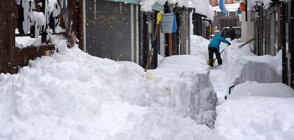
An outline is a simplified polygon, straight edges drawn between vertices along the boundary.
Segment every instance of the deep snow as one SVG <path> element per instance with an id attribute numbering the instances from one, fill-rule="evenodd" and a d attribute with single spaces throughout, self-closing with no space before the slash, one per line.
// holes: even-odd
<path id="1" fill-rule="evenodd" d="M 141 67 L 131 62 L 117 62 L 107 59 L 103 59 L 91 56 L 75 47 L 67 50 L 66 42 L 63 38 L 53 37 L 53 43 L 58 45 L 58 53 L 29 62 L 29 66 L 22 68 L 18 74 L 0 74 L 0 139 L 8 140 L 45 139 L 68 139 L 72 140 L 87 139 L 128 140 L 132 139 L 147 140 L 151 139 L 160 140 L 193 140 L 197 139 L 204 140 L 229 140 L 256 139 L 260 140 L 275 139 L 292 140 L 294 136 L 294 104 L 294 90 L 280 83 L 265 83 L 249 82 L 245 80 L 269 82 L 275 78 L 271 75 L 281 75 L 281 54 L 274 56 L 255 56 L 248 45 L 239 50 L 238 46 L 242 43 L 237 40 L 232 41 L 232 45 L 228 47 L 223 43 L 220 49 L 226 49 L 222 55 L 224 61 L 222 66 L 211 68 L 206 64 L 207 58 L 207 46 L 209 41 L 201 37 L 191 36 L 192 44 L 191 55 L 183 55 L 164 58 L 157 69 L 147 71 L 153 76 L 153 80 L 147 80 L 147 75 Z M 270 74 L 265 77 L 263 75 L 251 77 L 259 69 Z M 228 94 L 228 90 L 231 85 L 235 85 L 227 101 L 223 97 Z M 219 104 L 216 108 L 217 99 Z"/>
<path id="2" fill-rule="evenodd" d="M 206 124 L 212 127 L 215 117 L 215 113 L 216 95 L 208 85 L 210 80 L 206 77 L 206 83 L 200 83 L 203 79 L 197 79 L 197 71 L 207 77 L 208 71 L 207 67 L 203 68 L 196 65 L 186 72 L 182 68 L 177 72 L 173 71 L 165 73 L 169 75 L 159 75 L 153 80 L 147 80 L 146 75 L 141 67 L 136 64 L 129 62 L 116 62 L 111 60 L 94 57 L 80 50 L 76 47 L 71 49 L 66 49 L 65 40 L 58 38 L 53 40 L 54 43 L 59 44 L 59 52 L 50 57 L 46 56 L 29 62 L 29 66 L 20 69 L 19 73 L 14 75 L 6 74 L 0 74 L 0 109 L 1 115 L 0 124 L 3 129 L 0 130 L 0 139 L 63 139 L 144 139 L 156 139 L 160 140 L 181 139 L 211 139 L 213 135 L 213 130 L 202 124 Z M 190 59 L 194 64 L 200 62 L 197 56 L 182 56 L 182 59 Z M 166 58 L 161 65 L 174 65 L 176 64 Z M 171 67 L 166 66 L 152 72 L 159 74 L 164 70 Z M 176 59 L 171 57 L 171 60 Z"/>
<path id="3" fill-rule="evenodd" d="M 217 107 L 217 113 L 218 115 L 215 126 L 215 137 L 219 140 L 246 140 L 250 139 L 267 140 L 293 140 L 294 136 L 294 126 L 293 128 L 294 121 L 293 117 L 294 113 L 294 93 L 293 89 L 283 84 L 279 83 L 267 83 L 259 84 L 261 83 L 251 82 L 247 81 L 247 82 L 239 85 L 234 88 L 232 94 L 228 96 L 228 100 L 221 105 Z"/>

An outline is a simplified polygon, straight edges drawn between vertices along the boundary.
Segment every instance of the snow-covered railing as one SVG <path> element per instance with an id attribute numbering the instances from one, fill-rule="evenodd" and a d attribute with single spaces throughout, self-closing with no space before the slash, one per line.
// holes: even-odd
<path id="1" fill-rule="evenodd" d="M 29 33 L 32 38 L 38 38 L 42 33 L 42 42 L 44 42 L 48 41 L 51 37 L 51 35 L 60 22 L 59 16 L 61 13 L 61 9 L 59 4 L 57 0 L 44 0 L 36 6 L 35 1 L 33 0 L 17 0 L 16 2 L 18 5 L 18 30 L 21 35 L 25 35 Z M 40 8 L 40 12 L 36 11 L 37 6 L 41 7 Z"/>

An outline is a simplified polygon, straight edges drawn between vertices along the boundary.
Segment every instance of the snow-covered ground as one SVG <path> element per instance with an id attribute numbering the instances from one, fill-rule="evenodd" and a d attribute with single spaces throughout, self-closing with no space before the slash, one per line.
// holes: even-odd
<path id="1" fill-rule="evenodd" d="M 199 67 L 198 64 L 203 62 L 196 56 L 185 56 L 171 57 L 164 60 L 158 70 L 151 71 L 157 77 L 152 80 L 147 80 L 144 69 L 136 64 L 129 62 L 116 62 L 111 60 L 94 57 L 80 50 L 76 47 L 71 49 L 67 49 L 65 43 L 61 38 L 53 41 L 54 43 L 59 44 L 59 52 L 50 57 L 46 56 L 29 62 L 29 66 L 20 69 L 19 73 L 14 75 L 6 74 L 0 74 L 0 127 L 0 139 L 26 140 L 27 139 L 69 139 L 73 140 L 78 139 L 124 139 L 128 140 L 133 139 L 156 139 L 161 140 L 180 139 L 211 139 L 213 136 L 213 130 L 203 124 L 213 127 L 215 116 L 215 111 L 216 97 L 215 93 L 209 85 L 210 81 L 206 78 L 204 83 L 201 77 L 208 77 L 208 67 Z M 180 67 L 176 67 L 176 63 L 182 63 L 181 61 L 188 62 Z M 192 64 L 195 64 L 187 70 L 184 69 Z M 170 72 L 166 69 L 172 69 Z"/>
<path id="2" fill-rule="evenodd" d="M 192 42 L 191 55 L 184 55 L 168 57 L 162 60 L 158 68 L 144 73 L 144 69 L 132 62 L 118 62 L 91 56 L 75 47 L 71 49 L 66 48 L 66 42 L 60 38 L 53 39 L 53 43 L 58 44 L 58 53 L 29 62 L 29 66 L 22 68 L 18 74 L 0 74 L 0 139 L 9 140 L 45 139 L 76 140 L 91 139 L 124 140 L 151 140 L 193 140 L 197 139 L 204 140 L 229 140 L 256 139 L 260 140 L 275 139 L 292 140 L 294 136 L 294 90 L 280 83 L 265 84 L 280 76 L 281 72 L 280 54 L 274 57 L 270 56 L 256 56 L 251 53 L 248 45 L 239 50 L 238 45 L 242 44 L 237 40 L 232 41 L 232 45 L 228 47 L 223 43 L 221 49 L 226 49 L 222 55 L 224 61 L 222 66 L 210 69 L 206 63 L 207 59 L 207 46 L 209 41 L 201 37 L 192 36 Z M 266 72 L 270 75 L 250 76 L 256 72 Z M 235 86 L 225 102 L 225 98 L 231 85 Z M 250 82 L 246 81 L 247 79 L 264 83 Z"/>
<path id="3" fill-rule="evenodd" d="M 210 80 L 218 97 L 217 116 L 214 131 L 214 140 L 250 140 L 254 139 L 259 140 L 293 140 L 294 136 L 294 120 L 292 116 L 294 115 L 294 93 L 293 89 L 281 83 L 274 83 L 277 82 L 281 82 L 281 61 L 281 51 L 275 56 L 264 55 L 266 56 L 256 56 L 251 52 L 249 44 L 240 49 L 237 47 L 243 43 L 238 40 L 232 40 L 232 45 L 227 47 L 226 44 L 221 44 L 221 49 L 226 49 L 222 55 L 223 61 L 223 65 L 210 70 Z M 201 57 L 205 62 L 208 58 L 207 46 L 210 41 L 197 36 L 192 36 L 192 54 Z M 233 95 L 228 95 L 229 91 L 230 86 L 235 86 L 231 92 Z M 228 101 L 223 97 L 228 96 Z"/>
<path id="4" fill-rule="evenodd" d="M 235 87 L 232 91 L 232 95 L 228 96 L 228 100 L 221 105 L 217 107 L 217 113 L 218 115 L 215 126 L 215 137 L 219 140 L 250 140 L 254 139 L 259 140 L 293 140 L 294 136 L 294 118 L 293 120 L 294 112 L 294 93 L 293 89 L 283 84 L 279 83 L 261 84 L 262 83 L 251 82 L 247 81 L 247 82 L 239 85 Z"/>

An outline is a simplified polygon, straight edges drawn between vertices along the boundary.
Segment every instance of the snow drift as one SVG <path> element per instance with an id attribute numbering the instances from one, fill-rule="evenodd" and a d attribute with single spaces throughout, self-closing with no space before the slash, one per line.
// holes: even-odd
<path id="1" fill-rule="evenodd" d="M 250 139 L 269 140 L 271 139 L 276 140 L 292 140 L 294 136 L 294 121 L 293 117 L 294 113 L 294 93 L 293 89 L 287 86 L 280 83 L 273 83 L 261 84 L 254 82 L 248 82 L 236 86 L 233 90 L 232 95 L 229 96 L 227 101 L 221 105 L 217 107 L 217 118 L 215 128 L 215 139 L 222 140 L 246 140 Z"/>
<path id="2" fill-rule="evenodd" d="M 171 95 L 171 99 L 169 104 L 171 108 L 174 108 L 178 112 L 185 115 L 190 117 L 196 121 L 201 124 L 205 124 L 212 128 L 214 126 L 215 114 L 215 108 L 217 101 L 216 94 L 212 88 L 209 78 L 209 72 L 207 64 L 203 60 L 203 59 L 197 56 L 185 55 L 179 55 L 175 56 L 166 57 L 156 70 L 151 71 L 159 75 L 155 81 L 155 83 L 164 89 L 167 89 L 164 87 L 170 87 L 169 91 Z"/>
<path id="3" fill-rule="evenodd" d="M 0 118 L 0 125 L 2 128 L 0 131 L 0 139 L 13 139 L 17 140 L 22 139 L 73 139 L 138 139 L 142 140 L 153 139 L 167 140 L 174 139 L 211 139 L 213 132 L 206 125 L 202 125 L 197 124 L 193 117 L 199 115 L 201 108 L 193 112 L 193 106 L 187 104 L 202 104 L 198 100 L 194 102 L 189 95 L 201 98 L 198 94 L 202 93 L 207 97 L 206 93 L 211 93 L 210 89 L 203 88 L 199 85 L 190 89 L 186 83 L 195 84 L 202 81 L 197 81 L 195 75 L 175 76 L 179 81 L 174 81 L 164 86 L 159 86 L 153 81 L 147 80 L 142 68 L 135 64 L 130 62 L 120 63 L 105 59 L 90 56 L 77 48 L 67 49 L 64 46 L 59 48 L 60 52 L 50 57 L 45 56 L 36 60 L 29 62 L 29 66 L 20 69 L 19 73 L 14 75 L 6 74 L 0 74 Z M 209 119 L 202 118 L 203 124 Z M 215 108 L 211 102 L 211 108 Z M 190 91 L 185 95 L 185 91 Z"/>

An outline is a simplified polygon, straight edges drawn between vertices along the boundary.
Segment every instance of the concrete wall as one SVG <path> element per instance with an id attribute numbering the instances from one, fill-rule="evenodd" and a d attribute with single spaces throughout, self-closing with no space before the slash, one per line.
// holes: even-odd
<path id="1" fill-rule="evenodd" d="M 253 38 L 254 38 L 254 22 L 251 22 L 251 12 L 248 12 L 247 17 L 248 15 L 247 20 L 247 21 L 246 23 L 245 11 L 242 11 L 241 20 L 241 30 L 242 28 L 241 35 L 241 41 L 245 42 Z"/>

